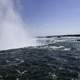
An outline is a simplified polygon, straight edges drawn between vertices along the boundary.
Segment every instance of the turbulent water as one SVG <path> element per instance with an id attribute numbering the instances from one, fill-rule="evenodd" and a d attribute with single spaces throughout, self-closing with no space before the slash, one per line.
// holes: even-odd
<path id="1" fill-rule="evenodd" d="M 36 48 L 31 47 L 27 48 L 17 49 L 12 50 L 0 51 L 0 79 L 3 80 L 80 80 L 80 51 L 73 50 L 71 51 L 66 51 L 58 50 L 56 51 L 52 49 L 48 48 L 43 49 L 41 48 Z"/>
<path id="2" fill-rule="evenodd" d="M 33 46 L 31 45 L 35 43 L 32 40 L 32 38 L 29 33 L 27 28 L 27 31 L 26 32 L 25 25 L 19 14 L 14 8 L 13 0 L 0 0 L 0 50 L 8 49 L 12 49 L 13 50 L 10 50 L 0 51 L 0 80 L 80 80 L 80 38 L 75 40 L 75 38 L 73 41 L 73 38 L 67 39 L 65 37 L 65 41 L 63 40 L 64 38 L 60 38 L 60 36 L 53 40 L 53 37 L 51 40 L 46 40 L 47 46 L 46 44 L 42 46 L 32 47 L 25 48 L 21 48 L 19 47 Z M 39 41 L 42 42 L 41 45 L 45 42 Z M 14 48 L 20 48 L 18 49 L 13 49 Z M 51 43 L 53 42 L 54 44 Z M 49 36 L 48 37 L 49 39 Z M 56 40 L 57 39 L 59 40 Z M 49 42 L 50 41 L 50 44 Z"/>

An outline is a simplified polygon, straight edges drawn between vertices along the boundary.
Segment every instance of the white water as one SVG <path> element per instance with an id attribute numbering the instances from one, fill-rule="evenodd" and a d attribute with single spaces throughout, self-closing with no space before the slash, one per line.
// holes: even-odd
<path id="1" fill-rule="evenodd" d="M 13 0 L 0 0 L 0 50 L 10 49 L 15 48 L 25 47 L 30 46 L 32 45 L 33 41 L 31 41 L 32 38 L 31 37 L 29 31 L 28 33 L 28 29 L 25 28 L 25 25 L 18 13 L 18 11 L 17 13 L 14 9 Z"/>

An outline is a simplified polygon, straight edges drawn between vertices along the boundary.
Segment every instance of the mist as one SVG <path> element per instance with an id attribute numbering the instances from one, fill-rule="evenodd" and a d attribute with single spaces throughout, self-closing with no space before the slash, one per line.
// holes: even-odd
<path id="1" fill-rule="evenodd" d="M 23 47 L 32 46 L 34 42 L 32 39 L 32 37 L 29 31 L 27 26 L 26 26 L 18 12 L 14 9 L 14 7 L 13 0 L 0 0 L 0 50 L 3 50 L 10 49 Z"/>

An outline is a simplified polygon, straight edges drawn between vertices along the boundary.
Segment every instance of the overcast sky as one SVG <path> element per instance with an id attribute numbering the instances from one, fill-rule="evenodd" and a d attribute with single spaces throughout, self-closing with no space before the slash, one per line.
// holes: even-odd
<path id="1" fill-rule="evenodd" d="M 42 35 L 53 34 L 51 35 L 58 34 L 67 34 L 80 33 L 80 0 L 21 0 L 21 2 L 18 1 L 20 0 L 16 0 L 19 2 L 17 3 L 21 5 L 15 8 L 20 11 L 20 15 L 21 15 L 25 23 L 27 23 L 29 27 L 34 35 Z M 18 8 L 19 7 L 21 8 Z"/>

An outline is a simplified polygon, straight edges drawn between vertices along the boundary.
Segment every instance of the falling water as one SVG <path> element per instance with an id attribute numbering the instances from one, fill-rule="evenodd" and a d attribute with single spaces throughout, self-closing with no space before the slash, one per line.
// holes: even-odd
<path id="1" fill-rule="evenodd" d="M 15 0 L 0 0 L 0 50 L 9 49 L 22 47 L 31 46 L 32 45 L 32 41 L 30 41 L 31 39 L 30 35 L 28 31 L 28 29 L 25 29 L 25 25 L 18 13 L 18 11 L 17 13 L 14 9 L 13 1 Z"/>

